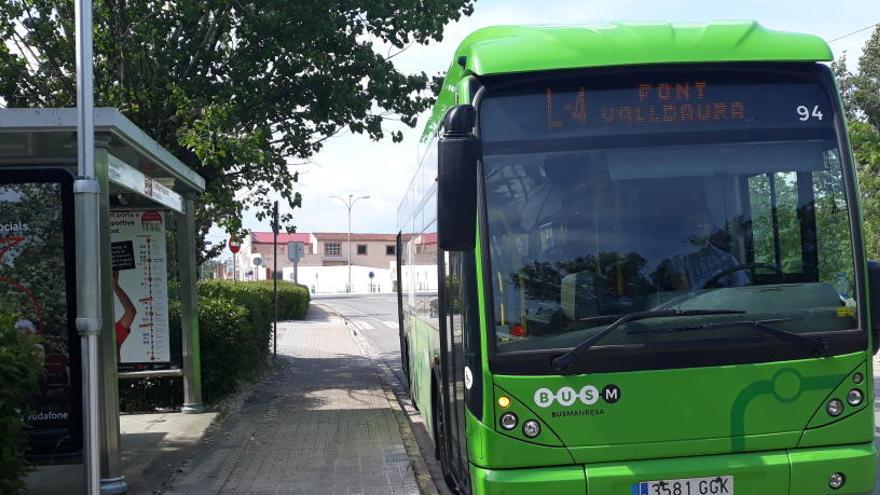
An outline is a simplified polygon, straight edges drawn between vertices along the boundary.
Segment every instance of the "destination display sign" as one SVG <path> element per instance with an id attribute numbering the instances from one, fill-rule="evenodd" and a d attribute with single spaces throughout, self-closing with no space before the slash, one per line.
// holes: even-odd
<path id="1" fill-rule="evenodd" d="M 711 98 L 710 94 L 714 88 L 710 89 L 708 81 L 692 81 L 649 83 L 639 83 L 631 96 L 631 101 L 598 101 L 596 120 L 603 124 L 664 124 L 699 121 L 704 122 L 711 122 L 746 119 L 745 102 L 741 99 L 720 100 Z M 587 91 L 585 86 L 581 86 L 572 94 L 562 93 L 571 101 L 565 102 L 551 86 L 545 89 L 547 128 L 562 128 L 565 124 L 586 126 L 588 121 L 586 98 Z"/>
<path id="2" fill-rule="evenodd" d="M 679 78 L 658 76 L 637 79 L 601 80 L 582 80 L 570 79 L 490 91 L 480 104 L 481 139 L 485 142 L 621 134 L 645 134 L 667 132 L 781 128 L 834 129 L 834 109 L 820 84 L 805 82 L 777 82 L 766 80 L 755 82 L 735 82 L 719 77 L 685 77 Z"/>

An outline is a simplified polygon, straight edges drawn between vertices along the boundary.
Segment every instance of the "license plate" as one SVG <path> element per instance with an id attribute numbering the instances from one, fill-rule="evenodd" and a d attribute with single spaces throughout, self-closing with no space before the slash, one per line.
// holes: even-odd
<path id="1" fill-rule="evenodd" d="M 734 495 L 734 481 L 733 476 L 716 476 L 714 477 L 644 481 L 632 485 L 632 495 Z"/>

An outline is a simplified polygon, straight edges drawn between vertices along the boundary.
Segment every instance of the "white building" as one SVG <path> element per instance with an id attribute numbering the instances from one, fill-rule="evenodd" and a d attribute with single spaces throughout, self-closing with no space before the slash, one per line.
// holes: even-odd
<path id="1" fill-rule="evenodd" d="M 289 242 L 303 242 L 306 253 L 298 264 L 298 282 L 308 287 L 312 293 L 344 293 L 348 284 L 348 266 L 349 246 L 347 233 L 279 233 L 278 238 L 278 269 L 281 279 L 294 281 L 294 267 L 288 257 L 287 248 Z M 351 238 L 351 277 L 352 293 L 394 292 L 396 257 L 396 236 L 392 234 L 372 234 L 352 233 Z M 274 247 L 272 232 L 253 232 L 245 238 L 236 259 L 237 280 L 270 280 L 272 276 Z"/>

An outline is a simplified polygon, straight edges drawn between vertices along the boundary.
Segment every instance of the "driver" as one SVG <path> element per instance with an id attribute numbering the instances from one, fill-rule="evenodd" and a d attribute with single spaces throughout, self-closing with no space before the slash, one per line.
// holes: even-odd
<path id="1" fill-rule="evenodd" d="M 669 271 L 669 282 L 675 290 L 695 290 L 703 288 L 713 277 L 725 270 L 741 265 L 740 261 L 732 254 L 713 245 L 712 236 L 715 231 L 711 216 L 707 210 L 702 208 L 685 215 L 685 228 L 687 239 L 693 248 L 689 253 L 676 256 L 670 260 Z M 750 281 L 745 272 L 741 270 L 729 274 L 717 280 L 717 285 L 727 287 L 740 287 L 748 285 Z"/>
<path id="2" fill-rule="evenodd" d="M 595 170 L 601 170 L 595 159 L 585 152 L 554 152 L 546 156 L 542 167 L 543 175 L 535 178 L 535 186 L 527 193 L 520 216 L 520 228 L 530 235 L 530 257 L 542 261 L 568 261 L 579 252 L 572 253 L 570 249 L 578 243 L 576 230 L 582 229 L 580 215 L 585 208 L 584 202 L 590 195 L 590 188 Z"/>

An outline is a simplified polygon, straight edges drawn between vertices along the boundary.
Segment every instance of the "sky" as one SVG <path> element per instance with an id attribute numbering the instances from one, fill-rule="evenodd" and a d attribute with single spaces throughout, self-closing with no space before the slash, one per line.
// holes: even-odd
<path id="1" fill-rule="evenodd" d="M 611 21 L 643 21 L 704 22 L 714 20 L 757 20 L 767 28 L 816 34 L 829 41 L 880 22 L 880 0 L 839 0 L 835 2 L 824 0 L 604 0 L 540 0 L 476 0 L 474 14 L 446 27 L 443 41 L 426 46 L 415 45 L 393 59 L 400 70 L 407 73 L 424 72 L 434 74 L 444 71 L 450 63 L 455 49 L 462 39 L 473 31 L 486 26 L 502 24 L 593 24 Z M 347 211 L 342 202 L 329 196 L 370 195 L 369 199 L 359 201 L 352 210 L 352 232 L 396 232 L 396 210 L 416 168 L 419 137 L 426 118 L 424 114 L 415 130 L 403 126 L 404 139 L 403 143 L 392 143 L 390 138 L 378 143 L 359 135 L 344 135 L 331 139 L 313 159 L 311 164 L 300 167 L 298 190 L 303 196 L 302 207 L 294 210 L 294 224 L 298 232 L 347 232 Z M 836 58 L 846 51 L 850 70 L 854 69 L 863 47 L 874 29 L 868 29 L 830 43 Z M 268 232 L 269 222 L 258 222 L 251 211 L 243 218 L 245 229 Z M 224 232 L 214 228 L 207 239 L 216 243 L 227 237 Z"/>

